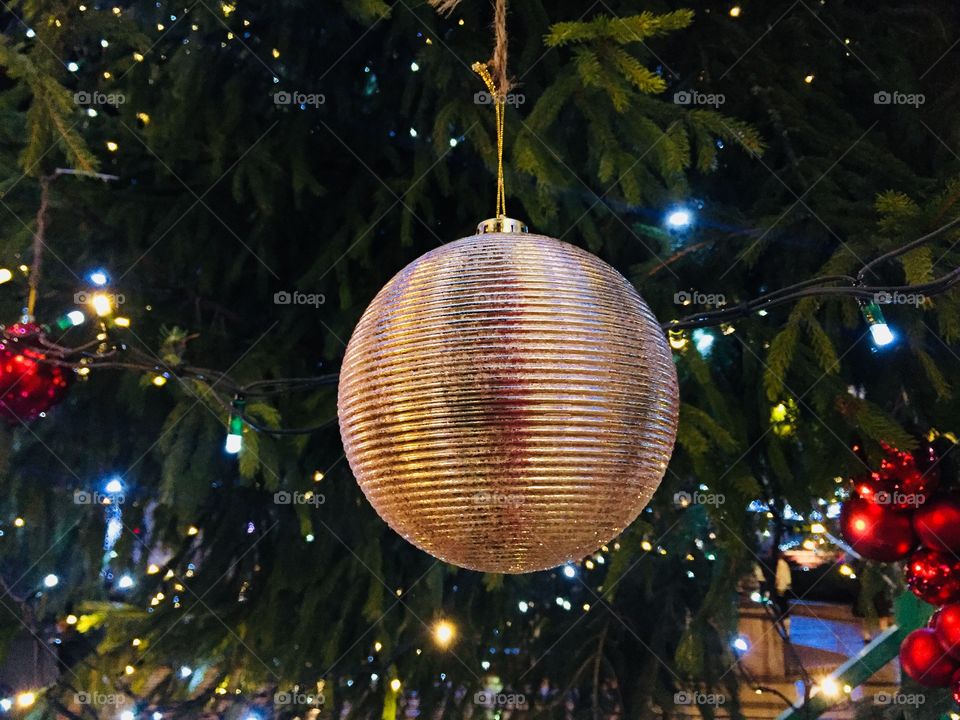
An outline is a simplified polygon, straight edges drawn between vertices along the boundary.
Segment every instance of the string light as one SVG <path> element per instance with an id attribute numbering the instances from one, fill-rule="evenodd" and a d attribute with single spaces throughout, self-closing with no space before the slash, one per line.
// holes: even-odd
<path id="1" fill-rule="evenodd" d="M 242 397 L 236 396 L 231 404 L 233 411 L 229 417 L 228 426 L 228 432 L 225 444 L 225 451 L 229 454 L 237 454 L 241 451 L 243 442 L 243 420 L 241 415 L 245 402 Z"/>
<path id="2" fill-rule="evenodd" d="M 12 279 L 13 273 L 9 269 L 5 268 L 0 268 L 0 284 L 8 282 Z"/>
<path id="3" fill-rule="evenodd" d="M 390 683 L 390 688 L 394 693 L 398 693 L 401 688 L 401 682 L 398 678 L 393 678 Z"/>
<path id="4" fill-rule="evenodd" d="M 456 628 L 452 623 L 446 620 L 441 620 L 434 624 L 432 632 L 433 638 L 437 645 L 443 648 L 447 648 L 452 642 L 456 635 Z"/>
<path id="5" fill-rule="evenodd" d="M 16 704 L 18 708 L 25 709 L 31 707 L 35 704 L 36 698 L 36 693 L 28 691 L 20 693 L 16 696 Z"/>
<path id="6" fill-rule="evenodd" d="M 868 325 L 874 345 L 878 347 L 884 347 L 894 342 L 896 337 L 887 324 L 880 306 L 875 302 L 861 302 L 861 311 Z"/>
<path id="7" fill-rule="evenodd" d="M 734 5 L 736 6 L 731 7 L 729 11 L 729 15 L 734 18 L 740 17 L 742 10 L 739 5 Z"/>
<path id="8" fill-rule="evenodd" d="M 691 227 L 694 221 L 694 216 L 692 211 L 686 207 L 676 207 L 668 211 L 664 218 L 664 221 L 667 227 L 674 230 L 685 230 Z"/>

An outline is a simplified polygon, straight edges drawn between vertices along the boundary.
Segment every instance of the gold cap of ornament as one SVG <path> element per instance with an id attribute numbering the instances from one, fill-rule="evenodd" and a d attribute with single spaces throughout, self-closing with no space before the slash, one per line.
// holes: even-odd
<path id="1" fill-rule="evenodd" d="M 521 221 L 503 216 L 493 218 L 487 219 L 478 224 L 477 231 L 478 234 L 494 233 L 528 233 L 528 226 Z"/>

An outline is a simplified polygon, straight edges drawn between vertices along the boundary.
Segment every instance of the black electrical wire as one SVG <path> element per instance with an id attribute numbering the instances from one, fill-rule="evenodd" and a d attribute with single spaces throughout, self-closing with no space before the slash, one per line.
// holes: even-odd
<path id="1" fill-rule="evenodd" d="M 89 352 L 100 341 L 73 348 L 58 345 L 41 336 L 39 341 L 46 355 L 39 361 L 76 369 L 116 368 L 158 373 L 168 372 L 178 377 L 202 380 L 210 385 L 211 394 L 227 413 L 238 417 L 252 429 L 260 433 L 279 436 L 312 434 L 336 424 L 336 416 L 314 426 L 298 428 L 272 428 L 262 425 L 219 394 L 224 391 L 233 396 L 268 397 L 333 385 L 338 382 L 339 373 L 329 373 L 313 377 L 282 378 L 257 381 L 242 385 L 223 372 L 185 365 L 167 368 L 141 351 L 120 345 L 105 354 Z M 855 276 L 839 274 L 815 277 L 761 295 L 757 298 L 714 310 L 706 310 L 660 325 L 665 330 L 680 330 L 715 326 L 784 304 L 808 297 L 854 297 L 861 301 L 876 301 L 880 294 L 898 294 L 933 295 L 945 292 L 960 282 L 960 267 L 928 283 L 896 286 L 868 286 L 863 283 L 864 276 L 879 264 L 902 255 L 960 224 L 959 216 L 936 229 L 898 248 L 883 254 L 865 264 Z M 122 352 L 133 358 L 134 362 L 117 359 Z M 80 355 L 80 360 L 70 359 Z"/>

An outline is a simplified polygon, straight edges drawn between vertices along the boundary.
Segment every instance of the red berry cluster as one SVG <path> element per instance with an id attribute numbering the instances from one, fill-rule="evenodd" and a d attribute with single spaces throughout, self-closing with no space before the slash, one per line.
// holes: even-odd
<path id="1" fill-rule="evenodd" d="M 867 559 L 890 562 L 906 559 L 905 576 L 907 585 L 918 598 L 939 608 L 927 627 L 913 632 L 901 644 L 900 659 L 902 670 L 920 684 L 930 687 L 954 687 L 955 698 L 960 702 L 960 495 L 946 494 L 935 495 L 939 480 L 936 455 L 929 445 L 911 454 L 884 445 L 885 457 L 879 470 L 854 480 L 855 495 L 844 503 L 840 519 L 842 536 L 856 552 Z"/>

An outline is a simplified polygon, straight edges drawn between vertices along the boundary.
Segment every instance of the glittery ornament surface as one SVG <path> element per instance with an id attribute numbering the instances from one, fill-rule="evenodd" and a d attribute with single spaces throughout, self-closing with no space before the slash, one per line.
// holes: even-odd
<path id="1" fill-rule="evenodd" d="M 362 489 L 381 517 L 403 537 L 436 557 L 462 567 L 490 572 L 529 573 L 583 557 L 617 535 L 638 516 L 660 483 L 673 449 L 678 412 L 678 389 L 671 353 L 659 324 L 633 287 L 611 267 L 582 249 L 542 236 L 515 233 L 486 233 L 447 244 L 412 262 L 384 287 L 362 317 L 349 343 L 340 376 L 338 412 L 347 459 Z"/>

